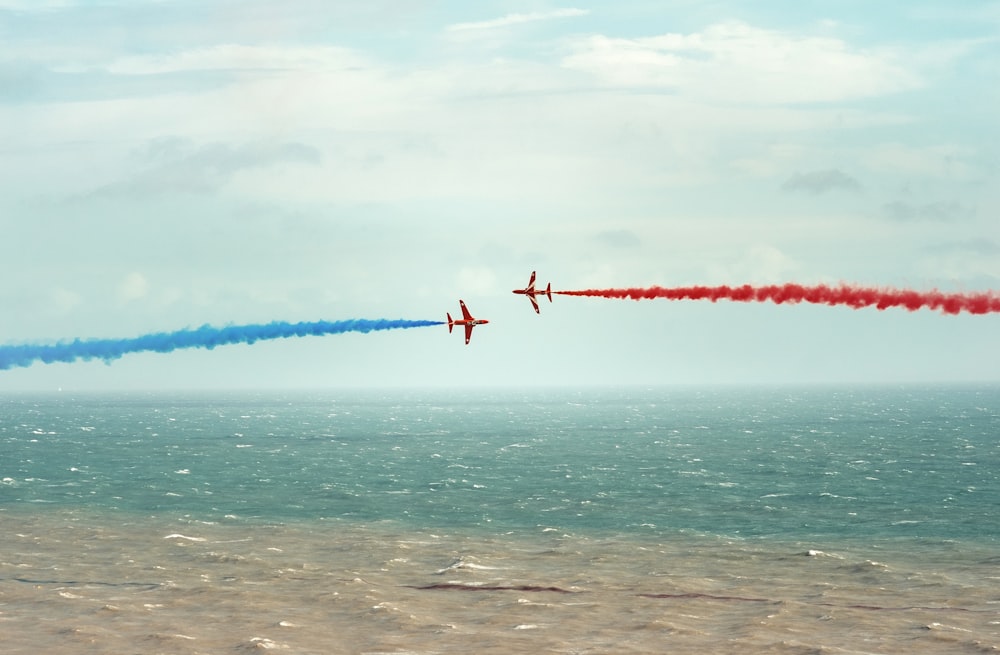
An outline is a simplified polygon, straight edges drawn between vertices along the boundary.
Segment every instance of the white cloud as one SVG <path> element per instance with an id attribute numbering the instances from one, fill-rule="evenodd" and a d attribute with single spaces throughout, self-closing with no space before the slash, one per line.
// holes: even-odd
<path id="1" fill-rule="evenodd" d="M 937 178 L 967 178 L 975 174 L 976 168 L 972 163 L 977 153 L 970 147 L 953 144 L 941 144 L 930 146 L 917 146 L 901 143 L 882 143 L 864 153 L 862 161 L 872 170 Z"/>
<path id="2" fill-rule="evenodd" d="M 488 30 L 506 27 L 512 25 L 571 17 L 583 16 L 589 14 L 589 10 L 573 8 L 566 8 L 543 12 L 513 13 L 497 18 L 483 21 L 456 23 L 446 27 L 446 31 L 453 32 Z"/>
<path id="3" fill-rule="evenodd" d="M 830 37 L 804 36 L 759 28 L 741 23 L 731 22 L 713 25 L 700 32 L 685 34 L 672 33 L 646 38 L 612 38 L 598 34 L 575 41 L 572 45 L 573 53 L 564 58 L 562 65 L 593 74 L 611 87 L 644 87 L 659 88 L 704 100 L 739 103 L 770 104 L 836 101 L 873 96 L 917 88 L 923 84 L 919 75 L 908 67 L 902 53 L 889 49 L 864 50 L 852 47 L 844 41 Z"/>
<path id="4" fill-rule="evenodd" d="M 902 201 L 896 201 L 883 205 L 882 209 L 889 218 L 899 221 L 924 221 L 950 223 L 955 221 L 972 217 L 976 211 L 956 201 L 940 201 L 918 204 Z"/>
<path id="5" fill-rule="evenodd" d="M 782 142 L 768 145 L 752 156 L 735 157 L 729 164 L 739 174 L 752 177 L 767 177 L 776 175 L 787 170 L 791 163 L 806 159 L 809 152 L 802 144 Z"/>
<path id="6" fill-rule="evenodd" d="M 123 180 L 105 186 L 96 192 L 100 195 L 137 195 L 191 193 L 210 193 L 222 188 L 235 175 L 243 170 L 257 168 L 272 169 L 283 164 L 304 165 L 319 165 L 321 157 L 316 148 L 299 143 L 261 143 L 239 144 L 213 143 L 195 146 L 180 138 L 154 139 L 138 150 L 135 157 L 147 165 Z"/>
<path id="7" fill-rule="evenodd" d="M 751 246 L 728 261 L 716 263 L 709 266 L 709 277 L 716 280 L 721 284 L 731 284 L 738 280 L 754 284 L 773 284 L 787 281 L 794 278 L 796 272 L 801 270 L 801 265 L 794 259 L 772 244 L 757 244 Z"/>
<path id="8" fill-rule="evenodd" d="M 236 197 L 286 201 L 390 202 L 441 197 L 509 200 L 514 192 L 522 198 L 546 201 L 558 197 L 585 205 L 619 196 L 621 189 L 662 189 L 711 183 L 721 176 L 715 164 L 734 135 L 793 133 L 841 123 L 849 128 L 900 120 L 896 117 L 840 108 L 810 109 L 706 103 L 703 98 L 661 94 L 636 94 L 606 87 L 587 74 L 546 61 L 494 60 L 487 63 L 457 59 L 441 66 L 405 66 L 342 47 L 224 44 L 160 54 L 109 58 L 99 69 L 120 76 L 231 71 L 223 85 L 184 92 L 86 102 L 0 107 L 0 118 L 23 127 L 11 142 L 65 144 L 110 135 L 130 147 L 170 134 L 195 143 L 251 143 L 302 144 L 314 149 L 313 166 L 225 168 L 224 175 L 206 178 L 202 173 L 216 171 L 206 152 L 148 176 L 149 161 L 137 171 L 134 159 L 114 158 L 112 149 L 93 154 L 107 159 L 99 168 L 92 164 L 66 178 L 84 189 L 122 188 L 123 180 L 131 181 L 133 190 L 148 191 L 197 183 L 214 192 L 224 186 Z M 746 171 L 786 172 L 791 161 L 755 161 L 755 150 L 733 165 Z M 32 185 L 45 178 L 20 159 L 12 175 Z"/>
<path id="9" fill-rule="evenodd" d="M 837 169 L 825 169 L 806 172 L 807 173 L 797 172 L 782 184 L 782 190 L 791 192 L 800 191 L 816 195 L 837 190 L 857 192 L 861 190 L 862 186 L 857 179 Z"/>
<path id="10" fill-rule="evenodd" d="M 455 276 L 455 288 L 461 293 L 472 296 L 478 295 L 482 296 L 492 294 L 495 290 L 497 285 L 496 276 L 490 268 L 480 266 L 462 267 Z"/>
<path id="11" fill-rule="evenodd" d="M 146 296 L 149 290 L 149 284 L 147 278 L 139 272 L 131 272 L 121 281 L 118 287 L 118 297 L 123 302 L 128 302 L 141 299 Z"/>
<path id="12" fill-rule="evenodd" d="M 74 0 L 0 0 L 0 10 L 8 10 L 18 12 L 29 12 L 46 11 L 71 7 L 77 4 Z"/>
<path id="13" fill-rule="evenodd" d="M 77 292 L 60 287 L 57 287 L 49 290 L 48 295 L 48 307 L 54 314 L 61 315 L 68 314 L 78 307 L 83 303 L 84 298 Z"/>
<path id="14" fill-rule="evenodd" d="M 366 65 L 365 60 L 355 52 L 347 48 L 328 46 L 295 47 L 255 46 L 236 44 L 222 44 L 213 46 L 157 55 L 144 55 L 123 57 L 110 62 L 105 68 L 109 73 L 130 75 L 168 73 L 184 71 L 234 70 L 281 71 L 318 71 L 354 68 Z"/>
<path id="15" fill-rule="evenodd" d="M 947 242 L 926 248 L 927 254 L 921 263 L 922 268 L 929 279 L 962 280 L 984 280 L 995 286 L 1000 279 L 1000 247 L 996 241 L 982 238 L 963 242 Z"/>

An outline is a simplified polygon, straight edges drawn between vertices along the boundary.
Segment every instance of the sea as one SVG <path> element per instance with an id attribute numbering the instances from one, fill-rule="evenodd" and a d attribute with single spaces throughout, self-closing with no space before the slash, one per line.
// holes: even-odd
<path id="1" fill-rule="evenodd" d="M 983 653 L 1000 651 L 1000 386 L 856 386 L 518 389 L 418 389 L 156 393 L 7 393 L 0 396 L 0 644 L 2 653 L 197 654 L 275 651 L 291 654 L 572 653 Z"/>

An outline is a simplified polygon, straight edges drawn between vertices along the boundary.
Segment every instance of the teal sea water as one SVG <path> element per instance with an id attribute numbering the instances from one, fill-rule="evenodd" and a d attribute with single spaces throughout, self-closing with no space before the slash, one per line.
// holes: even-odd
<path id="1" fill-rule="evenodd" d="M 282 393 L 8 395 L 0 400 L 0 634 L 10 652 L 211 652 L 266 648 L 295 652 L 981 652 L 1000 647 L 1000 387 L 929 387 L 363 391 Z"/>

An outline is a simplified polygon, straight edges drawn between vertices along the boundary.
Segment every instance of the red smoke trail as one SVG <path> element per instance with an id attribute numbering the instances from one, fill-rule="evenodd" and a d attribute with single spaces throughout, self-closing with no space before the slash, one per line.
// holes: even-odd
<path id="1" fill-rule="evenodd" d="M 903 307 L 912 312 L 924 308 L 938 310 L 946 314 L 957 314 L 964 311 L 974 314 L 1000 313 L 1000 297 L 993 292 L 971 293 L 947 293 L 936 291 L 923 292 L 902 289 L 865 287 L 843 284 L 836 286 L 819 285 L 811 286 L 789 283 L 790 284 L 757 286 L 745 285 L 732 287 L 725 285 L 719 286 L 661 287 L 552 291 L 553 294 L 637 300 L 654 299 L 681 300 L 727 300 L 739 302 L 807 303 L 848 306 L 856 309 L 873 306 L 880 310 L 892 307 Z"/>

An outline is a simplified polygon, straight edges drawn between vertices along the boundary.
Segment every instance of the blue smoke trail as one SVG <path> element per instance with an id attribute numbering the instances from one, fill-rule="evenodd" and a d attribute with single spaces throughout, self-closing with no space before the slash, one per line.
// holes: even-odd
<path id="1" fill-rule="evenodd" d="M 217 346 L 241 343 L 252 344 L 261 340 L 308 336 L 318 336 L 351 332 L 367 333 L 372 331 L 442 325 L 443 321 L 368 319 L 354 319 L 334 322 L 325 321 L 292 323 L 284 322 L 216 328 L 208 325 L 195 329 L 188 329 L 165 333 L 155 333 L 129 339 L 82 339 L 47 345 L 0 345 L 0 370 L 29 366 L 38 361 L 45 363 L 72 362 L 79 360 L 101 359 L 108 363 L 128 353 L 149 352 L 169 353 L 177 349 L 198 347 L 211 349 Z"/>

